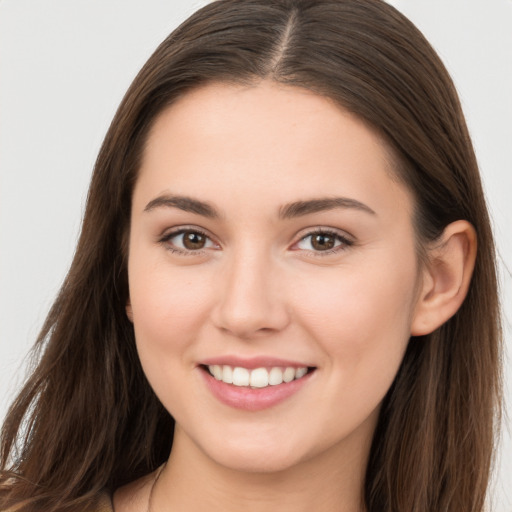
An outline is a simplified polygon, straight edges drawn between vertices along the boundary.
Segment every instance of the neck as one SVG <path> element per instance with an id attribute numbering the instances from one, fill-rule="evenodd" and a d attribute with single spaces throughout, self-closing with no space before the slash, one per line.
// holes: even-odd
<path id="1" fill-rule="evenodd" d="M 155 484 L 151 501 L 151 512 L 182 511 L 207 512 L 240 512 L 261 512 L 271 510 L 283 512 L 334 512 L 362 512 L 362 493 L 365 471 L 369 450 L 369 442 L 344 442 L 305 461 L 300 461 L 291 467 L 279 471 L 265 472 L 244 471 L 219 465 L 206 454 L 177 426 L 174 438 L 173 449 L 169 460 Z"/>

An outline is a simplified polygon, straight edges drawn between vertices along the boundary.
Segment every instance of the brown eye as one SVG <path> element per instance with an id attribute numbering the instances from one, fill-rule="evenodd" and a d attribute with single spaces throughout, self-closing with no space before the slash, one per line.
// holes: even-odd
<path id="1" fill-rule="evenodd" d="M 304 250 L 315 253 L 323 253 L 330 254 L 330 253 L 346 249 L 354 244 L 351 240 L 336 232 L 324 231 L 323 230 L 311 232 L 306 236 L 305 236 L 293 247 L 297 250 Z"/>
<path id="2" fill-rule="evenodd" d="M 216 244 L 205 234 L 200 231 L 192 229 L 185 229 L 171 233 L 164 237 L 161 241 L 167 247 L 174 251 L 185 253 L 190 252 L 199 252 L 203 249 L 212 249 L 217 248 Z"/>
<path id="3" fill-rule="evenodd" d="M 201 249 L 205 247 L 207 238 L 203 234 L 193 231 L 187 231 L 183 233 L 183 245 L 186 249 L 191 250 L 196 250 Z"/>
<path id="4" fill-rule="evenodd" d="M 315 250 L 322 251 L 331 249 L 335 247 L 336 240 L 335 237 L 329 234 L 319 233 L 311 236 L 311 245 Z"/>

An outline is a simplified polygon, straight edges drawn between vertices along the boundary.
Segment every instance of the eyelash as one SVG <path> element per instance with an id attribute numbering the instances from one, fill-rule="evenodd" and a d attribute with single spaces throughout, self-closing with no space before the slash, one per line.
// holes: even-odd
<path id="1" fill-rule="evenodd" d="M 204 231 L 196 227 L 183 227 L 168 233 L 163 236 L 159 241 L 166 249 L 173 253 L 187 256 L 188 255 L 199 255 L 204 253 L 205 249 L 189 250 L 180 248 L 173 246 L 169 243 L 171 239 L 180 235 L 187 233 L 192 233 L 197 234 L 202 236 L 209 241 L 212 242 L 212 238 Z"/>
<path id="2" fill-rule="evenodd" d="M 297 243 L 292 244 L 295 246 L 307 239 L 312 237 L 316 235 L 320 235 L 329 236 L 334 238 L 335 242 L 340 242 L 340 244 L 330 249 L 322 251 L 318 250 L 307 250 L 308 253 L 316 257 L 322 257 L 338 253 L 346 250 L 350 247 L 354 245 L 354 241 L 334 230 L 322 228 L 317 228 L 310 231 L 305 235 L 300 238 Z"/>
<path id="3" fill-rule="evenodd" d="M 322 228 L 317 228 L 310 231 L 294 243 L 292 247 L 297 245 L 307 239 L 316 235 L 321 235 L 333 237 L 340 244 L 330 249 L 322 251 L 303 249 L 316 257 L 322 257 L 334 254 L 345 250 L 354 245 L 353 241 L 334 230 Z M 159 239 L 159 243 L 165 246 L 170 252 L 186 256 L 189 255 L 202 255 L 208 248 L 203 248 L 195 250 L 189 250 L 180 248 L 173 246 L 168 242 L 173 238 L 186 233 L 191 233 L 200 235 L 204 237 L 209 241 L 215 244 L 210 236 L 204 231 L 196 227 L 184 227 L 168 233 Z M 292 249 L 296 251 L 301 249 Z"/>

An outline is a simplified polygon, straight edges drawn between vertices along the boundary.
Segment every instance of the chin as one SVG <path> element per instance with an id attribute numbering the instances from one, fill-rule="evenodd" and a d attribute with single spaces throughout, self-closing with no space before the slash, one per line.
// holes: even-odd
<path id="1" fill-rule="evenodd" d="M 277 449 L 269 453 L 255 447 L 247 450 L 247 447 L 243 450 L 223 450 L 222 453 L 212 453 L 210 456 L 216 463 L 228 469 L 239 472 L 248 473 L 273 473 L 285 471 L 299 464 L 302 461 L 295 455 L 285 453 L 281 453 Z"/>
<path id="2" fill-rule="evenodd" d="M 256 432 L 252 429 L 244 435 L 237 436 L 232 432 L 209 440 L 200 447 L 203 452 L 215 463 L 235 471 L 251 473 L 273 473 L 285 471 L 319 455 L 325 447 L 320 444 L 308 446 L 308 439 L 292 435 L 288 431 L 285 436 L 279 427 L 271 432 L 262 427 L 260 431 Z M 202 440 L 207 441 L 207 437 Z"/>

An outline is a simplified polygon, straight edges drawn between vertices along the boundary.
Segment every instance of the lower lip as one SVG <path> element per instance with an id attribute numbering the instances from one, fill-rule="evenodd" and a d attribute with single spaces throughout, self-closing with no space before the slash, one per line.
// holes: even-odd
<path id="1" fill-rule="evenodd" d="M 310 379 L 313 372 L 310 372 L 301 378 L 290 382 L 263 388 L 240 387 L 217 380 L 206 370 L 200 369 L 206 384 L 214 396 L 221 402 L 233 408 L 249 411 L 258 411 L 272 407 L 284 401 L 299 391 Z"/>

